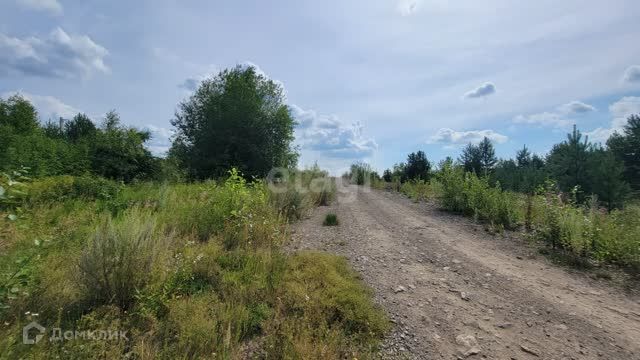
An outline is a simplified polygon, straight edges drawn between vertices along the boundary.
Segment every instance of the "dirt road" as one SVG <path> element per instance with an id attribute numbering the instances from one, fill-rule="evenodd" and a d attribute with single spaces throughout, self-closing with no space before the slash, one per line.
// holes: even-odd
<path id="1" fill-rule="evenodd" d="M 515 235 L 493 236 L 469 219 L 445 213 L 428 204 L 416 204 L 396 193 L 376 191 L 350 185 L 340 188 L 341 195 L 334 205 L 317 209 L 312 216 L 294 227 L 293 248 L 324 250 L 346 256 L 365 281 L 375 290 L 376 300 L 389 314 L 395 324 L 394 330 L 385 341 L 381 354 L 384 358 L 448 359 L 462 358 L 521 359 L 640 359 L 640 299 L 611 286 L 607 283 L 554 265 Z M 336 227 L 322 227 L 322 220 L 327 212 L 336 212 L 341 223 Z"/>

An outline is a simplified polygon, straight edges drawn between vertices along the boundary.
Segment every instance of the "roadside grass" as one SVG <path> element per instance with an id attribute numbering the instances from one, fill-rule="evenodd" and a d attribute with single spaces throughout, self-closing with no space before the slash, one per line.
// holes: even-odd
<path id="1" fill-rule="evenodd" d="M 326 215 L 322 225 L 327 226 L 335 226 L 339 225 L 339 221 L 337 215 L 333 213 L 329 213 L 327 214 Z"/>
<path id="2" fill-rule="evenodd" d="M 287 212 L 274 206 L 273 198 L 264 183 L 248 183 L 233 170 L 226 181 L 168 185 L 138 184 L 127 186 L 108 184 L 106 193 L 98 191 L 102 185 L 88 185 L 89 190 L 76 190 L 76 178 L 43 179 L 32 182 L 37 198 L 28 198 L 17 221 L 0 220 L 0 234 L 8 234 L 0 261 L 0 321 L 5 324 L 0 330 L 0 358 L 138 358 L 142 359 L 245 358 L 253 351 L 266 358 L 366 358 L 372 356 L 389 323 L 382 310 L 373 305 L 371 292 L 341 257 L 320 253 L 285 254 L 280 247 L 288 239 Z M 48 336 L 53 328 L 75 331 L 96 330 L 127 330 L 127 338 L 116 341 L 67 340 L 55 341 L 45 338 L 36 345 L 22 345 L 22 327 L 33 320 L 46 327 Z M 311 206 L 322 203 L 321 198 L 304 200 Z M 48 190 L 56 184 L 66 184 L 60 189 Z"/>
<path id="3" fill-rule="evenodd" d="M 402 184 L 399 191 L 415 201 L 434 200 L 445 210 L 466 215 L 486 224 L 489 231 L 493 233 L 508 230 L 516 230 L 524 228 L 531 238 L 542 242 L 551 248 L 564 263 L 575 263 L 579 266 L 592 261 L 609 264 L 615 264 L 634 276 L 640 275 L 640 204 L 630 203 L 623 209 L 609 211 L 599 208 L 596 201 L 582 207 L 566 199 L 551 186 L 531 196 L 501 190 L 499 185 L 491 186 L 486 178 L 477 177 L 474 173 L 466 173 L 459 167 L 447 165 L 438 171 L 436 178 L 427 183 L 422 181 L 410 181 Z"/>

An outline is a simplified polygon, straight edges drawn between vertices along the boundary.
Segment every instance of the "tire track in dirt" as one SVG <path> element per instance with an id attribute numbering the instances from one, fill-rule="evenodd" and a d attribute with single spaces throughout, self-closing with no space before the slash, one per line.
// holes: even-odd
<path id="1" fill-rule="evenodd" d="M 385 341 L 381 356 L 387 358 L 448 359 L 459 357 L 503 359 L 640 359 L 640 303 L 606 286 L 597 286 L 583 277 L 549 265 L 545 259 L 531 258 L 520 244 L 512 244 L 513 249 L 500 245 L 496 239 L 473 226 L 466 226 L 471 220 L 443 215 L 432 208 L 415 204 L 396 194 L 368 190 L 351 185 L 339 188 L 341 195 L 335 205 L 317 209 L 310 218 L 294 226 L 293 248 L 324 250 L 346 256 L 368 285 L 375 290 L 376 301 L 384 307 L 396 325 Z M 322 218 L 328 212 L 336 213 L 342 224 L 337 227 L 322 227 Z"/>

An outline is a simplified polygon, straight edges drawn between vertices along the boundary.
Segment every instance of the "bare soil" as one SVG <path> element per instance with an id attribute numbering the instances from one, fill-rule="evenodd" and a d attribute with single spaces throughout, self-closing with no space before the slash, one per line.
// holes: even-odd
<path id="1" fill-rule="evenodd" d="M 345 256 L 367 284 L 375 290 L 375 301 L 386 310 L 394 324 L 393 330 L 387 337 L 380 352 L 381 358 L 438 359 L 472 358 L 510 359 L 640 359 L 640 297 L 605 280 L 591 278 L 584 273 L 553 264 L 517 233 L 492 236 L 472 220 L 440 211 L 435 205 L 426 203 L 417 204 L 397 193 L 378 191 L 349 185 L 339 187 L 339 197 L 333 205 L 316 209 L 309 218 L 294 225 L 291 250 L 307 249 L 327 251 Z M 337 213 L 340 226 L 322 226 L 324 215 L 330 212 Z"/>

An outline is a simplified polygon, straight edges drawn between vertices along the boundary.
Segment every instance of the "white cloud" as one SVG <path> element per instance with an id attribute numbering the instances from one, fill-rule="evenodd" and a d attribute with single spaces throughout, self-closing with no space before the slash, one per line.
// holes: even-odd
<path id="1" fill-rule="evenodd" d="M 640 83 L 640 65 L 633 65 L 626 69 L 626 70 L 623 77 L 623 81 L 629 83 Z"/>
<path id="2" fill-rule="evenodd" d="M 514 123 L 521 124 L 538 125 L 547 127 L 559 127 L 557 128 L 566 127 L 572 125 L 572 120 L 567 119 L 563 116 L 557 113 L 547 112 L 534 114 L 526 115 L 517 115 L 513 120 Z"/>
<path id="3" fill-rule="evenodd" d="M 57 15 L 61 15 L 63 12 L 63 8 L 61 4 L 56 0 L 16 0 L 18 4 L 24 8 L 37 11 L 49 12 L 50 14 Z"/>
<path id="4" fill-rule="evenodd" d="M 604 128 L 600 127 L 584 134 L 588 135 L 590 140 L 594 142 L 600 142 L 604 143 L 613 133 L 622 129 L 627 122 L 628 117 L 633 114 L 640 114 L 640 97 L 624 97 L 609 106 L 609 110 L 612 117 L 611 123 L 609 128 Z"/>
<path id="5" fill-rule="evenodd" d="M 351 158 L 355 159 L 368 157 L 372 155 L 378 146 L 374 139 L 365 137 L 363 133 L 364 126 L 360 123 L 356 123 L 349 126 L 343 125 L 335 115 L 327 115 L 319 114 L 313 110 L 305 110 L 295 105 L 291 105 L 292 114 L 299 124 L 296 130 L 297 136 L 297 141 L 303 149 L 320 152 L 325 157 L 346 159 Z"/>
<path id="6" fill-rule="evenodd" d="M 612 123 L 613 127 L 620 128 L 625 125 L 629 116 L 633 114 L 640 114 L 640 97 L 623 97 L 618 101 L 609 106 L 609 110 L 612 116 Z"/>
<path id="7" fill-rule="evenodd" d="M 1 95 L 4 99 L 16 94 L 20 95 L 31 102 L 38 112 L 41 120 L 45 121 L 52 120 L 56 120 L 60 117 L 67 119 L 71 118 L 82 111 L 65 103 L 56 97 L 44 95 L 36 95 L 20 91 L 14 91 L 12 92 L 6 92 Z"/>
<path id="8" fill-rule="evenodd" d="M 463 145 L 469 143 L 476 143 L 481 142 L 485 136 L 490 140 L 497 143 L 504 143 L 508 141 L 508 137 L 491 130 L 456 131 L 448 128 L 440 128 L 437 133 L 428 139 L 427 143 L 432 144 L 459 145 Z"/>
<path id="9" fill-rule="evenodd" d="M 595 107 L 580 101 L 572 101 L 568 103 L 558 106 L 556 111 L 550 112 L 545 112 L 526 115 L 518 115 L 513 118 L 513 122 L 519 124 L 540 125 L 538 126 L 548 127 L 563 128 L 568 127 L 576 123 L 575 119 L 570 119 L 569 116 L 575 115 L 575 116 L 584 114 L 590 112 L 596 111 Z"/>
<path id="10" fill-rule="evenodd" d="M 31 76 L 69 78 L 80 77 L 87 77 L 96 72 L 108 73 L 109 69 L 103 60 L 108 54 L 108 50 L 96 43 L 86 35 L 67 34 L 62 28 L 56 28 L 47 37 L 28 37 L 22 39 L 8 36 L 0 33 L 0 76 L 14 73 Z"/>
<path id="11" fill-rule="evenodd" d="M 422 2 L 422 0 L 398 0 L 397 3 L 397 10 L 400 14 L 404 16 L 408 16 L 414 14 L 419 8 Z"/>
<path id="12" fill-rule="evenodd" d="M 488 96 L 495 93 L 496 92 L 496 88 L 494 84 L 490 82 L 487 82 L 472 90 L 465 93 L 464 98 L 478 98 Z"/>
<path id="13" fill-rule="evenodd" d="M 578 101 L 572 101 L 559 107 L 559 111 L 568 114 L 580 114 L 595 111 L 597 110 L 594 106 Z"/>
<path id="14" fill-rule="evenodd" d="M 174 134 L 173 130 L 148 124 L 143 128 L 151 133 L 151 139 L 146 143 L 146 147 L 155 155 L 160 156 L 166 155 L 168 151 L 171 146 L 171 139 Z"/>

